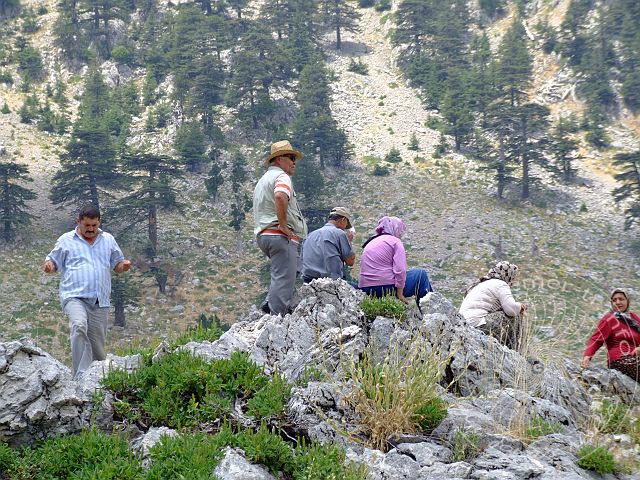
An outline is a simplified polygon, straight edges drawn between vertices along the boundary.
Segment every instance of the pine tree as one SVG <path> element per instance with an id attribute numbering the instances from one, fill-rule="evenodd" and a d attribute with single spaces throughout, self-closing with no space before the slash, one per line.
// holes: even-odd
<path id="1" fill-rule="evenodd" d="M 476 36 L 471 46 L 471 72 L 469 80 L 469 97 L 473 110 L 481 115 L 483 124 L 486 123 L 486 113 L 488 106 L 496 97 L 498 93 L 495 83 L 494 74 L 495 65 L 492 56 L 488 35 L 484 32 L 482 36 Z"/>
<path id="2" fill-rule="evenodd" d="M 79 19 L 78 0 L 59 0 L 58 7 L 58 17 L 54 26 L 55 42 L 62 48 L 64 56 L 71 61 L 86 61 L 88 57 L 88 50 L 86 47 L 86 38 Z"/>
<path id="3" fill-rule="evenodd" d="M 530 188 L 533 178 L 530 167 L 535 163 L 545 168 L 549 168 L 545 156 L 548 145 L 545 139 L 545 134 L 549 124 L 548 116 L 549 112 L 548 107 L 534 103 L 528 103 L 515 107 L 515 112 L 517 119 L 517 127 L 515 131 L 515 135 L 512 140 L 517 151 L 522 169 L 522 175 L 521 182 L 522 186 L 521 195 L 522 200 L 530 197 Z"/>
<path id="4" fill-rule="evenodd" d="M 192 123 L 184 123 L 178 130 L 174 142 L 174 147 L 179 157 L 184 163 L 190 171 L 195 171 L 205 160 L 205 139 L 199 124 Z"/>
<path id="5" fill-rule="evenodd" d="M 207 55 L 198 59 L 194 68 L 194 76 L 188 102 L 188 112 L 193 116 L 201 115 L 203 125 L 210 127 L 215 125 L 214 112 L 214 107 L 222 103 L 223 101 L 225 74 L 221 63 L 214 55 Z"/>
<path id="6" fill-rule="evenodd" d="M 499 49 L 496 76 L 498 86 L 509 99 L 512 106 L 516 106 L 527 98 L 527 91 L 530 85 L 533 66 L 532 58 L 528 50 L 526 32 L 523 26 L 520 18 L 516 18 L 502 40 Z"/>
<path id="7" fill-rule="evenodd" d="M 456 69 L 450 68 L 446 91 L 442 102 L 441 113 L 448 123 L 446 133 L 454 137 L 456 151 L 460 151 L 461 146 L 468 136 L 473 130 L 474 120 L 471 109 L 471 103 L 468 94 L 469 90 L 468 85 L 468 81 L 462 72 Z"/>
<path id="8" fill-rule="evenodd" d="M 320 44 L 323 35 L 322 28 L 322 20 L 318 13 L 318 0 L 288 0 L 289 10 L 290 22 L 286 27 L 286 40 L 281 44 L 284 51 L 284 55 L 289 58 L 293 66 L 292 71 L 292 75 L 299 75 L 307 64 L 323 56 Z"/>
<path id="9" fill-rule="evenodd" d="M 235 231 L 240 231 L 242 227 L 246 214 L 253 205 L 244 187 L 247 178 L 246 165 L 246 158 L 240 152 L 236 152 L 233 156 L 231 164 L 231 176 L 233 200 L 231 214 L 231 219 L 228 225 L 234 228 Z"/>
<path id="10" fill-rule="evenodd" d="M 124 327 L 126 323 L 125 307 L 137 305 L 142 292 L 139 284 L 132 278 L 130 274 L 121 274 L 113 276 L 112 283 L 111 298 L 114 308 L 114 325 Z"/>
<path id="11" fill-rule="evenodd" d="M 622 183 L 621 187 L 616 188 L 613 193 L 615 201 L 625 205 L 625 228 L 627 229 L 640 222 L 640 150 L 627 153 L 620 153 L 614 156 L 613 164 L 620 169 L 620 173 L 615 176 L 616 180 Z"/>
<path id="12" fill-rule="evenodd" d="M 9 161 L 0 161 L 0 224 L 3 228 L 3 237 L 6 242 L 10 242 L 13 238 L 17 229 L 28 224 L 33 217 L 28 211 L 27 201 L 32 200 L 36 198 L 36 194 L 31 190 L 18 184 L 17 182 L 29 182 L 33 181 L 28 175 L 28 167 Z"/>
<path id="13" fill-rule="evenodd" d="M 252 21 L 248 26 L 248 31 L 239 43 L 240 47 L 231 60 L 231 69 L 232 74 L 227 91 L 227 101 L 232 106 L 238 108 L 239 117 L 244 120 L 249 120 L 254 128 L 258 128 L 260 122 L 270 116 L 274 107 L 270 94 L 270 89 L 275 82 L 286 80 L 286 69 L 278 47 L 272 37 L 271 33 L 263 26 Z"/>
<path id="14" fill-rule="evenodd" d="M 355 33 L 359 32 L 358 21 L 361 16 L 356 9 L 351 0 L 321 0 L 321 7 L 325 24 L 327 28 L 335 31 L 336 37 L 336 48 L 340 51 L 342 44 L 342 32 L 348 32 Z"/>
<path id="15" fill-rule="evenodd" d="M 110 21 L 118 19 L 127 22 L 131 5 L 125 0 L 77 0 L 78 16 L 79 22 L 83 26 L 89 37 L 96 45 L 98 50 L 98 54 L 104 58 L 109 58 L 113 47 L 113 42 L 109 25 Z"/>
<path id="16" fill-rule="evenodd" d="M 208 175 L 205 181 L 205 185 L 208 193 L 213 201 L 216 201 L 219 188 L 224 182 L 224 177 L 222 173 L 224 165 L 214 160 Z"/>
<path id="17" fill-rule="evenodd" d="M 109 135 L 102 126 L 88 125 L 76 123 L 70 140 L 64 153 L 60 157 L 61 168 L 55 174 L 53 178 L 53 186 L 50 193 L 50 200 L 57 205 L 71 205 L 76 206 L 89 203 L 101 209 L 104 196 L 109 197 L 109 190 L 116 190 L 121 187 L 120 176 L 116 171 L 115 159 L 116 153 Z"/>
<path id="18" fill-rule="evenodd" d="M 568 118 L 560 118 L 555 126 L 551 135 L 551 141 L 549 146 L 549 150 L 553 157 L 555 162 L 555 173 L 566 183 L 571 182 L 574 178 L 577 170 L 574 166 L 574 162 L 582 158 L 578 152 L 578 141 L 572 138 L 571 134 L 575 129 L 575 125 Z"/>
<path id="19" fill-rule="evenodd" d="M 514 109 L 508 101 L 497 101 L 490 105 L 487 111 L 486 131 L 490 133 L 494 140 L 491 140 L 481 132 L 477 131 L 474 137 L 474 146 L 475 156 L 480 160 L 486 163 L 486 168 L 495 172 L 498 198 L 503 199 L 504 190 L 508 183 L 514 180 L 513 174 L 517 160 L 516 153 L 508 146 L 509 138 L 515 134 L 517 121 Z"/>
<path id="20" fill-rule="evenodd" d="M 150 257 L 156 257 L 158 249 L 158 211 L 177 209 L 179 210 L 183 207 L 178 199 L 179 193 L 173 182 L 183 177 L 183 173 L 175 161 L 166 156 L 140 151 L 131 151 L 124 154 L 122 160 L 122 168 L 131 185 L 129 193 L 117 201 L 116 210 L 127 228 L 146 223 L 150 250 Z"/>
<path id="21" fill-rule="evenodd" d="M 266 0 L 262 5 L 260 12 L 260 18 L 264 19 L 268 24 L 272 26 L 277 34 L 278 40 L 282 40 L 284 35 L 289 32 L 289 26 L 291 25 L 292 17 L 291 3 L 295 3 L 288 0 Z"/>

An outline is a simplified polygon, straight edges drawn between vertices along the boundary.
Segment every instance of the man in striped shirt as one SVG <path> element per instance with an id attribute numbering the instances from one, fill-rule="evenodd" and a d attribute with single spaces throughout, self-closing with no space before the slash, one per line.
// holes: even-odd
<path id="1" fill-rule="evenodd" d="M 303 154 L 291 146 L 290 142 L 285 140 L 274 143 L 271 147 L 271 152 L 264 162 L 268 169 L 258 182 L 254 190 L 253 205 L 255 224 L 254 232 L 259 248 L 271 261 L 269 290 L 266 301 L 262 306 L 263 311 L 284 316 L 289 310 L 294 291 L 300 253 L 300 244 L 307 235 L 307 226 L 300 209 L 291 179 L 295 171 L 296 163 L 303 158 Z"/>
<path id="2" fill-rule="evenodd" d="M 62 275 L 59 292 L 62 309 L 69 319 L 71 347 L 74 379 L 79 379 L 94 360 L 102 360 L 106 358 L 104 347 L 111 290 L 111 271 L 118 273 L 127 272 L 132 264 L 124 256 L 113 236 L 100 229 L 100 211 L 92 206 L 82 208 L 78 214 L 77 225 L 75 229 L 60 236 L 53 249 L 46 258 L 43 269 L 46 274 L 61 271 Z"/>

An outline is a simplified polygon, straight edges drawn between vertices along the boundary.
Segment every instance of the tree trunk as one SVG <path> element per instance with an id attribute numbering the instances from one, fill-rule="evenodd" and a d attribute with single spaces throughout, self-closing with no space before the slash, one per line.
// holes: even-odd
<path id="1" fill-rule="evenodd" d="M 337 50 L 340 50 L 341 48 L 341 33 L 339 24 L 336 28 L 336 46 Z"/>
<path id="2" fill-rule="evenodd" d="M 148 214 L 148 235 L 151 245 L 154 257 L 156 256 L 158 239 L 157 234 L 157 208 L 154 204 L 153 206 L 149 207 Z M 151 193 L 152 199 L 155 195 L 154 192 Z"/>
<path id="3" fill-rule="evenodd" d="M 118 326 L 123 327 L 125 326 L 125 318 L 124 303 L 120 301 L 118 301 L 114 303 L 115 314 L 114 315 L 114 326 Z"/>
<path id="4" fill-rule="evenodd" d="M 94 176 L 93 175 L 89 175 L 89 184 L 91 201 L 93 206 L 100 210 L 99 193 L 98 194 L 97 184 Z"/>
<path id="5" fill-rule="evenodd" d="M 504 141 L 502 135 L 499 135 L 499 164 L 497 168 L 497 193 L 499 199 L 503 199 L 503 194 L 506 182 L 505 173 L 505 168 Z"/>
<path id="6" fill-rule="evenodd" d="M 522 164 L 522 187 L 521 198 L 525 199 L 529 198 L 529 162 L 527 142 L 528 138 L 528 125 L 526 116 L 521 120 L 522 130 L 522 158 L 521 156 Z"/>

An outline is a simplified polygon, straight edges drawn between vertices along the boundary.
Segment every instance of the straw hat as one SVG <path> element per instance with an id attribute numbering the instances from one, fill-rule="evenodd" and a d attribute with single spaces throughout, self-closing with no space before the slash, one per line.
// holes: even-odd
<path id="1" fill-rule="evenodd" d="M 270 154 L 265 160 L 265 165 L 268 166 L 272 160 L 279 156 L 289 155 L 293 154 L 296 158 L 296 161 L 300 160 L 304 157 L 303 153 L 293 148 L 290 142 L 286 140 L 276 142 L 271 145 Z"/>
<path id="2" fill-rule="evenodd" d="M 331 210 L 329 216 L 334 215 L 338 215 L 343 217 L 346 218 L 348 223 L 346 227 L 348 229 L 352 228 L 351 218 L 351 214 L 350 213 L 346 208 L 342 207 L 336 207 Z"/>

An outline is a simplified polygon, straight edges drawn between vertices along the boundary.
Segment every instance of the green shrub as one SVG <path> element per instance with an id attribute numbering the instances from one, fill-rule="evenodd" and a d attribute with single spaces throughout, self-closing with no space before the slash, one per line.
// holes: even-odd
<path id="1" fill-rule="evenodd" d="M 43 70 L 43 66 L 40 52 L 36 49 L 28 45 L 26 45 L 18 54 L 18 62 L 20 71 L 24 82 L 28 84 L 35 80 L 37 80 L 42 76 Z"/>
<path id="2" fill-rule="evenodd" d="M 630 425 L 629 412 L 629 407 L 623 403 L 615 403 L 606 399 L 602 401 L 601 416 L 602 422 L 599 429 L 600 433 L 626 433 L 629 429 Z"/>
<path id="3" fill-rule="evenodd" d="M 467 432 L 464 427 L 460 427 L 455 434 L 452 447 L 454 461 L 467 461 L 477 457 L 480 451 L 479 442 L 479 435 L 475 433 Z"/>
<path id="4" fill-rule="evenodd" d="M 414 132 L 411 137 L 408 149 L 412 151 L 419 151 L 420 149 L 419 142 Z"/>
<path id="5" fill-rule="evenodd" d="M 198 318 L 195 326 L 189 327 L 172 342 L 172 348 L 186 344 L 192 341 L 196 342 L 200 342 L 204 341 L 213 342 L 219 339 L 222 334 L 230 328 L 229 326 L 220 321 L 216 314 L 209 317 L 206 314 L 202 313 Z"/>
<path id="6" fill-rule="evenodd" d="M 360 58 L 357 61 L 352 58 L 349 63 L 348 67 L 348 71 L 362 75 L 368 75 L 368 72 L 369 73 L 367 64 L 363 62 Z"/>
<path id="7" fill-rule="evenodd" d="M 375 0 L 358 0 L 358 6 L 361 8 L 368 8 L 374 6 L 375 2 Z"/>
<path id="8" fill-rule="evenodd" d="M 276 418 L 282 416 L 288 401 L 291 395 L 291 387 L 282 376 L 276 373 L 272 376 L 271 381 L 256 393 L 247 403 L 247 413 L 253 417 L 259 420 Z"/>
<path id="9" fill-rule="evenodd" d="M 577 465 L 585 469 L 594 471 L 602 475 L 609 473 L 615 473 L 617 469 L 613 455 L 604 447 L 597 447 L 590 445 L 584 445 L 578 450 L 577 454 L 578 458 Z"/>
<path id="10" fill-rule="evenodd" d="M 526 430 L 525 434 L 528 438 L 535 439 L 544 436 L 549 435 L 563 431 L 563 426 L 556 422 L 551 422 L 544 419 L 538 416 L 531 418 L 529 426 Z"/>
<path id="11" fill-rule="evenodd" d="M 114 392 L 119 401 L 114 404 L 114 409 L 120 418 L 136 421 L 179 428 L 195 426 L 202 423 L 228 417 L 236 398 L 250 401 L 252 414 L 260 418 L 281 416 L 289 395 L 289 389 L 280 377 L 269 378 L 259 366 L 250 361 L 246 353 L 234 352 L 229 359 L 207 361 L 184 351 L 178 351 L 167 355 L 154 364 L 147 364 L 132 373 L 116 370 L 110 372 L 103 380 L 103 386 Z M 271 394 L 274 398 L 264 398 Z"/>
<path id="12" fill-rule="evenodd" d="M 133 55 L 127 47 L 122 45 L 117 45 L 119 46 L 114 47 L 111 53 L 113 60 L 121 64 L 129 64 L 133 59 Z"/>
<path id="13" fill-rule="evenodd" d="M 0 471 L 8 474 L 8 478 L 24 480 L 71 478 L 78 479 L 131 480 L 141 480 L 143 471 L 142 467 L 135 456 L 130 450 L 125 439 L 117 435 L 107 435 L 95 430 L 89 430 L 76 435 L 48 439 L 37 449 L 26 448 L 18 453 L 7 467 L 0 466 Z M 96 472 L 100 472 L 100 476 L 96 478 Z"/>
<path id="14" fill-rule="evenodd" d="M 416 422 L 424 432 L 429 432 L 436 428 L 446 417 L 448 413 L 448 407 L 446 402 L 438 397 L 433 397 L 427 401 L 415 411 Z"/>
<path id="15" fill-rule="evenodd" d="M 0 113 L 5 114 L 9 114 L 11 111 L 8 105 L 5 100 L 5 102 L 1 110 L 0 109 Z"/>
<path id="16" fill-rule="evenodd" d="M 346 458 L 343 450 L 336 446 L 332 445 L 322 445 L 315 443 L 307 446 L 305 442 L 301 442 L 300 446 L 296 447 L 294 480 L 365 480 L 367 472 L 366 466 L 352 463 L 345 465 Z"/>
<path id="17" fill-rule="evenodd" d="M 243 449 L 249 461 L 266 466 L 272 473 L 276 474 L 281 471 L 287 474 L 291 474 L 294 469 L 295 463 L 292 449 L 282 438 L 269 431 L 265 423 L 262 423 L 260 428 L 256 433 L 248 430 L 242 432 L 238 436 L 238 446 Z"/>
<path id="18" fill-rule="evenodd" d="M 3 83 L 7 85 L 13 85 L 13 78 L 10 72 L 5 70 L 1 70 L 3 71 L 0 71 L 0 83 Z"/>
<path id="19" fill-rule="evenodd" d="M 373 168 L 372 174 L 375 176 L 388 176 L 391 172 L 391 171 L 388 166 L 379 165 L 375 165 L 374 170 Z"/>
<path id="20" fill-rule="evenodd" d="M 398 163 L 402 162 L 402 158 L 398 149 L 394 147 L 388 152 L 389 153 L 385 156 L 384 160 L 390 163 Z"/>
<path id="21" fill-rule="evenodd" d="M 374 7 L 376 11 L 381 12 L 386 11 L 391 9 L 391 0 L 377 0 L 375 7 Z"/>
<path id="22" fill-rule="evenodd" d="M 0 442 L 0 473 L 10 471 L 18 459 L 16 452 L 4 442 Z"/>
<path id="23" fill-rule="evenodd" d="M 360 305 L 361 308 L 367 319 L 374 320 L 377 316 L 381 316 L 389 318 L 404 319 L 406 315 L 406 307 L 404 303 L 394 296 L 388 295 L 389 296 L 379 297 L 368 296 L 364 298 Z"/>

